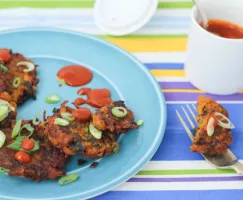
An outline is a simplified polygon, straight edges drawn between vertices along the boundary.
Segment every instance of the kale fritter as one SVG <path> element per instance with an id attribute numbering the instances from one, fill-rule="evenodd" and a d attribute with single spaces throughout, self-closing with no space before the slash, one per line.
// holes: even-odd
<path id="1" fill-rule="evenodd" d="M 214 132 L 212 136 L 207 135 L 207 125 L 210 117 L 216 112 L 218 112 L 222 114 L 227 117 L 228 117 L 228 113 L 221 105 L 217 103 L 213 100 L 209 98 L 203 97 L 205 96 L 200 96 L 198 100 L 197 107 L 198 116 L 197 118 L 198 124 L 199 124 L 197 129 L 196 127 L 196 135 L 193 140 L 193 144 L 191 146 L 191 151 L 195 152 L 199 152 L 204 154 L 211 155 L 213 156 L 222 154 L 226 152 L 229 146 L 232 141 L 231 131 L 218 125 L 215 126 Z"/>
<path id="2" fill-rule="evenodd" d="M 7 146 L 13 142 L 11 136 L 13 128 L 15 124 L 15 120 L 11 122 L 11 127 L 3 129 L 0 129 L 5 133 L 6 139 L 4 146 L 0 150 L 0 167 L 8 169 L 8 176 L 22 176 L 32 180 L 39 181 L 47 179 L 54 180 L 61 176 L 65 175 L 64 167 L 66 160 L 65 154 L 61 152 L 58 148 L 53 147 L 40 133 L 41 130 L 36 128 L 32 138 L 39 142 L 40 148 L 39 150 L 32 153 L 30 162 L 26 163 L 21 163 L 14 158 L 16 151 L 7 147 Z M 21 124 L 29 123 L 29 121 L 26 121 Z"/>
<path id="3" fill-rule="evenodd" d="M 54 122 L 56 118 L 61 118 L 61 113 L 67 112 L 68 113 L 73 113 L 74 109 L 67 106 L 66 105 L 67 102 L 63 102 L 60 109 L 56 110 L 53 116 L 47 117 L 47 120 L 41 123 L 40 127 L 44 130 L 43 133 L 54 146 L 62 150 L 65 154 L 70 155 L 81 154 L 85 157 L 93 159 L 98 158 L 104 157 L 106 155 L 113 154 L 117 152 L 119 148 L 119 144 L 116 141 L 116 134 L 109 132 L 103 132 L 101 139 L 97 139 L 90 133 L 89 128 L 90 121 L 82 122 L 77 119 L 69 122 L 69 125 L 65 126 L 56 125 Z"/>
<path id="4" fill-rule="evenodd" d="M 36 86 L 38 82 L 36 67 L 31 71 L 30 72 L 26 72 L 22 71 L 27 67 L 23 65 L 16 66 L 18 62 L 25 61 L 33 63 L 33 62 L 26 58 L 22 55 L 18 53 L 14 53 L 10 50 L 6 49 L 0 49 L 0 66 L 1 64 L 0 71 L 0 93 L 3 92 L 7 92 L 11 97 L 11 101 L 17 103 L 15 104 L 20 105 L 24 103 L 28 98 L 32 98 L 35 99 L 36 97 Z M 17 88 L 13 86 L 13 82 L 17 77 L 20 81 L 20 83 Z M 8 54 L 8 59 L 1 60 L 1 52 L 5 52 L 5 54 Z"/>
<path id="5" fill-rule="evenodd" d="M 139 128 L 137 124 L 134 121 L 134 116 L 133 112 L 126 107 L 123 101 L 116 101 L 109 105 L 103 107 L 99 109 L 97 109 L 93 115 L 93 123 L 95 127 L 99 130 L 104 131 L 109 131 L 119 135 L 122 133 L 128 132 L 129 130 L 133 129 L 137 129 Z M 115 107 L 122 107 L 126 109 L 127 111 L 127 115 L 124 117 L 120 118 L 113 115 L 111 110 Z"/>

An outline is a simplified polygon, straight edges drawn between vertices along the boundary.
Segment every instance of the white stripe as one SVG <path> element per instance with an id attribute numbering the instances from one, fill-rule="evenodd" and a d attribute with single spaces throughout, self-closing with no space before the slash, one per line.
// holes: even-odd
<path id="1" fill-rule="evenodd" d="M 233 173 L 230 173 L 226 174 L 196 174 L 188 175 L 190 174 L 184 175 L 137 175 L 133 177 L 135 178 L 182 178 L 195 177 L 193 178 L 202 177 L 228 177 L 239 176 L 239 174 Z"/>
<path id="2" fill-rule="evenodd" d="M 172 77 L 155 77 L 158 82 L 188 82 L 188 79 L 185 77 L 176 77 L 170 76 Z"/>
<path id="3" fill-rule="evenodd" d="M 140 53 L 134 52 L 133 55 L 141 61 L 145 63 L 180 63 L 184 63 L 186 57 L 186 53 L 172 52 L 167 52 L 161 53 L 163 52 L 159 52 L 145 53 L 147 52 Z"/>
<path id="4" fill-rule="evenodd" d="M 224 181 L 226 182 L 220 181 L 216 181 L 218 182 L 155 182 L 157 183 L 151 182 L 127 182 L 123 184 L 117 188 L 113 189 L 113 191 L 164 191 L 168 190 L 172 191 L 177 190 L 216 190 L 237 189 L 243 189 L 243 186 L 242 181 Z"/>
<path id="5" fill-rule="evenodd" d="M 191 161 L 151 161 L 145 165 L 142 169 L 143 170 L 173 170 L 190 169 L 215 169 L 215 167 L 211 166 L 208 162 L 204 160 L 193 161 L 189 160 Z M 239 161 L 243 163 L 243 160 L 241 160 Z"/>
<path id="6" fill-rule="evenodd" d="M 158 0 L 161 2 L 192 2 L 192 0 Z"/>

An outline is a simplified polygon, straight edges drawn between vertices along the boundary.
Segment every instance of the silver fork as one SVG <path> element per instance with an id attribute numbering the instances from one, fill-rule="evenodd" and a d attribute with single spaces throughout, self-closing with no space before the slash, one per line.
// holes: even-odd
<path id="1" fill-rule="evenodd" d="M 240 163 L 235 155 L 228 149 L 224 154 L 217 156 L 210 156 L 205 154 L 201 154 L 205 159 L 207 161 L 212 165 L 217 168 L 222 169 L 233 169 L 238 173 L 243 175 L 243 164 Z M 190 105 L 187 104 L 186 107 L 188 109 L 185 109 L 182 105 L 182 109 L 192 129 L 194 129 L 196 126 L 194 124 L 198 125 L 196 118 L 195 111 L 196 113 L 196 108 L 194 104 Z M 183 119 L 180 113 L 176 109 L 176 113 L 178 117 L 186 132 L 191 140 L 193 139 L 193 134 L 192 132 Z"/>

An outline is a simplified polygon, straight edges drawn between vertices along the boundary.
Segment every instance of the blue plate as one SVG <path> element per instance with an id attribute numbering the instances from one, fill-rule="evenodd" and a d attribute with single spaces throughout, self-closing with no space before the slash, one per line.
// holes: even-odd
<path id="1" fill-rule="evenodd" d="M 99 164 L 95 169 L 88 168 L 92 161 L 81 167 L 77 165 L 77 159 L 82 156 L 73 157 L 66 167 L 68 173 L 77 173 L 81 176 L 78 181 L 62 187 L 58 185 L 57 181 L 45 181 L 38 183 L 21 178 L 0 176 L 0 199 L 52 199 L 86 199 L 105 192 L 127 180 L 138 172 L 152 157 L 161 143 L 164 133 L 166 122 L 166 104 L 160 88 L 156 81 L 150 73 L 141 63 L 126 52 L 115 46 L 100 39 L 83 34 L 61 30 L 42 28 L 34 28 L 32 29 L 22 29 L 0 33 L 0 42 L 1 48 L 10 48 L 15 52 L 19 52 L 31 59 L 40 66 L 38 69 L 38 75 L 40 79 L 37 90 L 37 100 L 30 100 L 18 109 L 18 118 L 27 119 L 31 119 L 37 113 L 46 109 L 50 115 L 54 105 L 45 104 L 44 100 L 47 95 L 57 93 L 65 100 L 73 101 L 77 97 L 77 93 L 78 88 L 72 88 L 67 86 L 59 87 L 56 78 L 56 74 L 59 69 L 65 65 L 76 64 L 83 65 L 89 68 L 93 71 L 94 75 L 93 81 L 86 86 L 93 88 L 107 88 L 111 90 L 113 100 L 124 100 L 129 108 L 133 110 L 137 120 L 142 119 L 146 122 L 139 130 L 131 131 L 119 138 L 120 150 L 118 154 L 99 160 Z"/>

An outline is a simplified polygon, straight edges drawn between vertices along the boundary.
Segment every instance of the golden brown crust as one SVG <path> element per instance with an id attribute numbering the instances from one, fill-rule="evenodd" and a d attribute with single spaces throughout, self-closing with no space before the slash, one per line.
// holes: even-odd
<path id="1" fill-rule="evenodd" d="M 221 105 L 217 103 L 213 100 L 212 99 L 201 96 L 198 100 L 197 106 L 198 104 L 198 106 L 197 110 L 198 114 L 197 120 L 199 125 L 198 126 L 195 131 L 196 135 L 193 140 L 193 144 L 191 146 L 191 151 L 196 152 L 198 152 L 214 156 L 217 155 L 222 154 L 227 151 L 229 145 L 232 141 L 231 131 L 228 129 L 223 128 L 217 125 L 214 132 L 213 136 L 208 136 L 206 129 L 208 121 L 208 120 L 213 113 L 218 112 L 219 112 L 228 117 L 228 113 Z"/>
<path id="2" fill-rule="evenodd" d="M 54 124 L 54 122 L 57 117 L 61 117 L 61 112 L 67 112 L 72 113 L 75 109 L 66 106 L 66 101 L 57 112 L 52 116 L 48 117 L 46 121 L 39 125 L 44 129 L 43 133 L 53 145 L 62 150 L 65 154 L 70 155 L 82 154 L 85 157 L 93 159 L 103 157 L 106 155 L 113 154 L 117 152 L 119 148 L 119 144 L 116 141 L 116 135 L 112 133 L 108 132 L 103 132 L 102 139 L 97 139 L 89 132 L 89 128 L 90 121 L 85 122 L 81 122 L 76 119 L 73 121 L 69 122 L 69 125 L 64 127 Z"/>
<path id="3" fill-rule="evenodd" d="M 123 101 L 116 101 L 109 105 L 103 107 L 95 111 L 95 112 L 93 115 L 93 123 L 96 128 L 102 131 L 109 131 L 119 135 L 122 133 L 124 133 L 132 129 L 138 129 L 138 127 L 136 123 L 134 121 L 134 116 L 133 112 L 126 107 Z M 118 118 L 113 115 L 111 111 L 113 107 L 122 107 L 126 108 L 128 112 L 127 116 L 126 116 L 122 118 Z"/>

